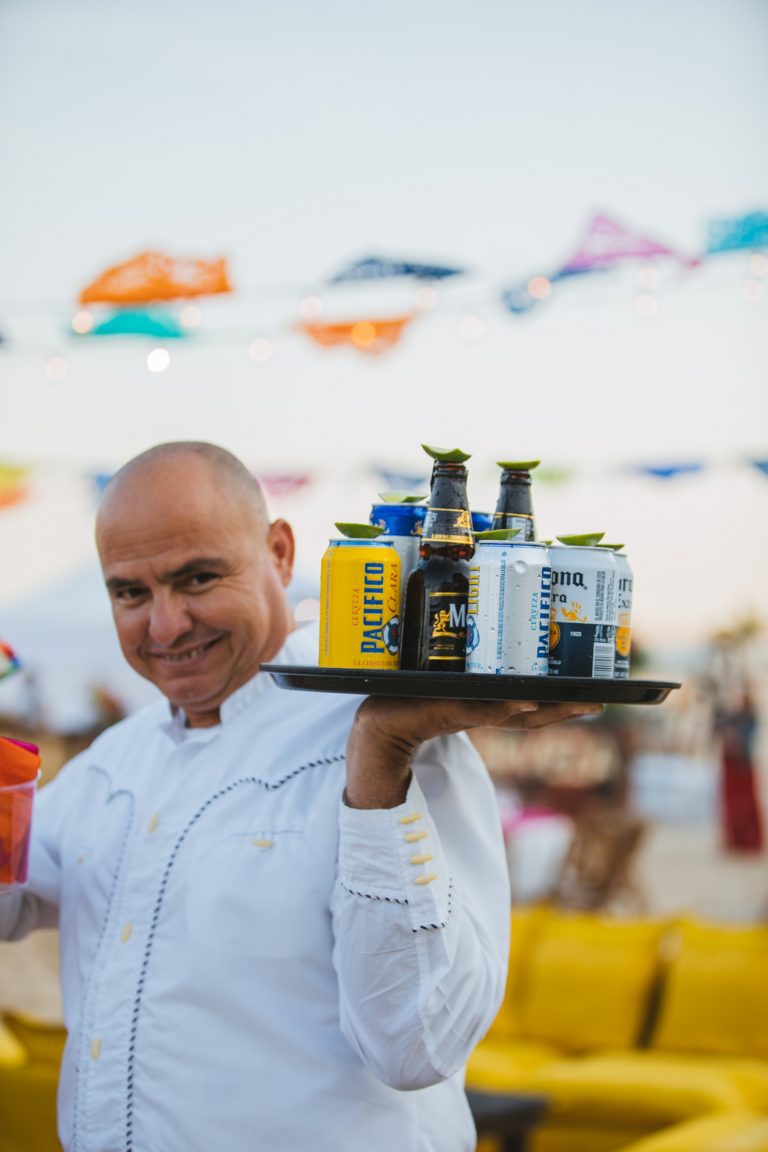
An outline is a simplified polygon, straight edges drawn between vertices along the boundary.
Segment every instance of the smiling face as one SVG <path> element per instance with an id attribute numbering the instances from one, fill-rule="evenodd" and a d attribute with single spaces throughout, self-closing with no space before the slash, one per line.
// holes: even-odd
<path id="1" fill-rule="evenodd" d="M 121 648 L 129 664 L 141 675 L 155 684 L 173 705 L 183 708 L 189 727 L 207 727 L 219 722 L 221 702 L 255 675 L 260 665 L 277 655 L 294 623 L 285 591 L 292 575 L 293 539 L 289 524 L 279 520 L 270 525 L 257 487 L 243 484 L 199 453 L 176 451 L 133 463 L 110 484 L 99 510 L 96 529 L 97 545 Z"/>

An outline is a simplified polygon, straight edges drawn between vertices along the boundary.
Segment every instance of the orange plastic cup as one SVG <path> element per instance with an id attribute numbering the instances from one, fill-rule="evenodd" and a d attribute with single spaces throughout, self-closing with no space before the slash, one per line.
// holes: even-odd
<path id="1" fill-rule="evenodd" d="M 27 781 L 0 787 L 0 884 L 10 885 L 25 882 L 27 878 L 33 803 L 37 782 L 37 777 Z"/>

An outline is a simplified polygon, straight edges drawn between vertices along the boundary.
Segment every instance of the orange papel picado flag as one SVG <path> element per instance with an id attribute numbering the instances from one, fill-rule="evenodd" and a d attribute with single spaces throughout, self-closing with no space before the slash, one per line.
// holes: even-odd
<path id="1" fill-rule="evenodd" d="M 29 470 L 24 467 L 6 465 L 0 462 L 0 509 L 19 503 L 26 498 L 28 491 Z"/>
<path id="2" fill-rule="evenodd" d="M 312 322 L 301 323 L 298 327 L 320 345 L 324 347 L 348 345 L 368 354 L 379 354 L 388 349 L 398 342 L 406 325 L 414 318 L 413 313 L 408 315 L 380 320 L 358 320 L 349 322 L 321 324 Z"/>
<path id="3" fill-rule="evenodd" d="M 149 250 L 141 253 L 127 261 L 109 268 L 80 292 L 79 299 L 82 304 L 106 303 L 123 304 L 168 300 L 231 292 L 231 287 L 225 257 L 210 261 L 176 258 L 162 252 Z"/>

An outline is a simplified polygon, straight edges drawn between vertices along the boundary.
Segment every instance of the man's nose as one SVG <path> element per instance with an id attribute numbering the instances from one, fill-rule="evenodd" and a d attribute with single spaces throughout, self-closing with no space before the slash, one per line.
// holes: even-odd
<path id="1" fill-rule="evenodd" d="M 171 591 L 162 590 L 153 597 L 149 625 L 149 632 L 154 641 L 165 646 L 170 646 L 188 631 L 191 627 L 191 619 L 184 598 L 176 595 Z"/>

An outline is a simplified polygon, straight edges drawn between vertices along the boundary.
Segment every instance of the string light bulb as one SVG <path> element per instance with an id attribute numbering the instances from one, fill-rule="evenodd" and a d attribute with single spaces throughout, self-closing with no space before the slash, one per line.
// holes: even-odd
<path id="1" fill-rule="evenodd" d="M 85 335 L 93 329 L 94 321 L 92 313 L 87 310 L 79 310 L 73 317 L 71 323 L 72 330 L 79 335 Z"/>
<path id="2" fill-rule="evenodd" d="M 552 285 L 550 280 L 544 276 L 535 276 L 529 280 L 527 288 L 529 295 L 536 300 L 543 300 L 549 297 L 552 291 Z"/>
<path id="3" fill-rule="evenodd" d="M 45 375 L 47 380 L 54 383 L 61 381 L 65 377 L 67 370 L 66 362 L 62 356 L 53 356 L 46 361 L 45 370 Z"/>
<path id="4" fill-rule="evenodd" d="M 263 363 L 268 361 L 273 356 L 274 350 L 272 342 L 265 338 L 260 337 L 253 340 L 249 345 L 248 352 L 249 358 L 258 363 Z"/>
<path id="5" fill-rule="evenodd" d="M 170 355 L 166 348 L 158 347 L 151 350 L 147 355 L 146 364 L 149 371 L 155 373 L 162 373 L 167 369 L 170 363 Z"/>

